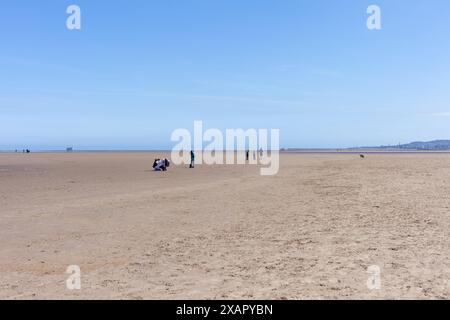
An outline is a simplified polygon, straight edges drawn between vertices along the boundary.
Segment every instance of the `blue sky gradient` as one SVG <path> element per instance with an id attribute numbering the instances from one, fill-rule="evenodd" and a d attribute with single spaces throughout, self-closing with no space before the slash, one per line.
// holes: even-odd
<path id="1" fill-rule="evenodd" d="M 315 0 L 261 0 L 109 1 L 97 0 L 49 1 L 3 1 L 0 12 L 0 149 L 60 149 L 71 145 L 78 149 L 171 149 L 170 133 L 177 128 L 192 129 L 194 120 L 203 120 L 205 128 L 280 128 L 281 147 L 326 148 L 405 143 L 415 140 L 450 139 L 450 0 L 415 1 Z M 382 31 L 369 31 L 366 27 L 366 8 L 372 4 L 380 5 L 382 12 Z M 71 4 L 80 5 L 82 13 L 82 29 L 71 31 L 66 28 L 66 8 Z"/>

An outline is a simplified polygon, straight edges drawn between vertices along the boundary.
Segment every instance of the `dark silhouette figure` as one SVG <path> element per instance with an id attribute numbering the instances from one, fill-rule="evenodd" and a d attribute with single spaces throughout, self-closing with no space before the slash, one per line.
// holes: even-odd
<path id="1" fill-rule="evenodd" d="M 193 150 L 191 150 L 190 155 L 191 155 L 191 159 L 190 168 L 194 168 L 195 160 L 195 154 Z"/>
<path id="2" fill-rule="evenodd" d="M 366 157 L 362 154 L 360 154 L 360 158 L 363 159 Z"/>

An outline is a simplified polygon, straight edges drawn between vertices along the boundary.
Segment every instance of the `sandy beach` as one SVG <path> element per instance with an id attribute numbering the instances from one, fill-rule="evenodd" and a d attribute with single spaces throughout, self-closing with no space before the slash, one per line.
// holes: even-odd
<path id="1" fill-rule="evenodd" d="M 153 172 L 151 166 L 156 154 L 148 152 L 117 152 L 113 153 L 64 153 L 0 154 L 0 299 L 235 299 L 355 299 L 408 298 L 433 299 L 450 298 L 450 154 L 370 154 L 363 160 L 356 154 L 282 154 L 279 175 L 262 177 L 257 166 L 198 166 L 194 169 L 173 166 L 166 172 Z M 68 290 L 66 286 L 68 265 L 78 265 L 81 270 L 81 290 Z M 368 289 L 368 266 L 380 266 L 381 289 Z"/>

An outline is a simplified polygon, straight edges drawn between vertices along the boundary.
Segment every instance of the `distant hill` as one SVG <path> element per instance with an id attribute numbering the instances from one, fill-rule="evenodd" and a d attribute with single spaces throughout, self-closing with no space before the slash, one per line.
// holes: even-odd
<path id="1" fill-rule="evenodd" d="M 401 150 L 450 150 L 450 140 L 433 140 L 435 141 L 423 142 L 419 141 L 413 142 L 406 144 L 402 144 L 394 146 L 386 146 L 370 147 L 356 148 L 359 149 L 378 149 Z"/>

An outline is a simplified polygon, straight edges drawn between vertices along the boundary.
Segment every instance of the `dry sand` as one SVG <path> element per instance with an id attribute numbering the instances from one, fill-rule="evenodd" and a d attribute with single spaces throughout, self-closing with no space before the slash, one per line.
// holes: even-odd
<path id="1" fill-rule="evenodd" d="M 0 154 L 0 298 L 19 299 L 39 298 L 172 299 L 178 298 L 221 299 L 237 298 L 298 299 L 325 298 L 339 299 L 356 298 L 450 298 L 450 154 L 370 154 L 363 160 L 354 154 L 282 154 L 280 174 L 272 177 L 263 177 L 256 166 L 198 166 L 193 170 L 175 166 L 165 173 L 150 171 L 154 153 L 82 153 L 62 154 L 43 153 L 39 154 Z M 70 291 L 66 287 L 66 267 L 79 264 L 82 274 L 82 289 Z M 367 267 L 377 264 L 381 269 L 381 290 L 369 290 L 366 284 L 368 278 Z"/>

